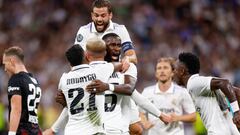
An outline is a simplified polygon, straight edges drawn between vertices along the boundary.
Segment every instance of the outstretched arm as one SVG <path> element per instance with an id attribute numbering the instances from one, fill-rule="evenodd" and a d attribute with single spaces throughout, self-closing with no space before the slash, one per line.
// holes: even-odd
<path id="1" fill-rule="evenodd" d="M 131 96 L 131 97 L 135 102 L 138 105 L 142 108 L 144 109 L 153 115 L 161 119 L 164 123 L 168 123 L 171 122 L 171 117 L 168 116 L 164 114 L 159 110 L 158 110 L 154 104 L 153 104 L 146 98 L 142 95 L 136 90 L 134 90 Z"/>
<path id="2" fill-rule="evenodd" d="M 58 130 L 65 128 L 66 125 L 68 121 L 68 117 L 67 108 L 65 107 L 62 111 L 62 112 L 58 118 L 52 126 L 51 128 L 47 129 L 43 132 L 43 135 L 53 135 L 58 132 L 60 131 Z"/>
<path id="3" fill-rule="evenodd" d="M 95 80 L 90 83 L 92 84 L 90 84 L 86 87 L 86 91 L 87 90 L 91 92 L 100 93 L 107 90 L 114 91 L 112 92 L 126 95 L 131 95 L 135 87 L 136 82 L 136 78 L 133 77 L 129 75 L 126 75 L 124 76 L 125 82 L 126 83 L 117 85 L 115 84 L 111 84 L 105 83 L 100 80 Z"/>
<path id="4" fill-rule="evenodd" d="M 238 102 L 235 94 L 234 88 L 228 80 L 219 78 L 213 78 L 211 81 L 210 87 L 211 85 L 211 90 L 215 90 L 219 89 L 223 92 L 230 102 L 231 107 L 234 113 L 233 122 L 238 126 L 236 127 L 240 127 L 240 114 Z"/>
<path id="5" fill-rule="evenodd" d="M 193 113 L 181 115 L 177 115 L 174 113 L 171 114 L 172 120 L 175 121 L 190 122 L 195 122 L 196 120 L 196 113 L 195 112 Z"/>

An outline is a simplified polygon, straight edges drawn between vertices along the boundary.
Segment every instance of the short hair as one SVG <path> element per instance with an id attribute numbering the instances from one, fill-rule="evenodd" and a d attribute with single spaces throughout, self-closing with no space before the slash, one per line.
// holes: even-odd
<path id="1" fill-rule="evenodd" d="M 188 52 L 184 52 L 180 53 L 178 57 L 179 61 L 185 65 L 188 70 L 189 74 L 195 74 L 199 73 L 200 69 L 200 62 L 198 57 L 192 53 Z"/>
<path id="2" fill-rule="evenodd" d="M 177 60 L 171 57 L 160 57 L 157 62 L 157 63 L 164 62 L 168 62 L 170 65 L 172 69 L 173 72 L 174 69 L 174 64 L 176 61 Z"/>
<path id="3" fill-rule="evenodd" d="M 22 48 L 21 48 L 17 46 L 12 46 L 14 47 L 11 47 L 5 50 L 4 53 L 6 56 L 15 56 L 20 60 L 23 62 L 24 60 L 24 54 Z"/>
<path id="4" fill-rule="evenodd" d="M 94 37 L 89 39 L 88 38 L 86 45 L 86 50 L 93 53 L 97 54 L 98 52 L 98 54 L 101 53 L 105 53 L 106 51 L 106 45 L 104 41 L 100 38 L 96 37 Z"/>
<path id="5" fill-rule="evenodd" d="M 109 13 L 113 12 L 112 11 L 112 6 L 109 0 L 95 0 L 92 4 L 92 11 L 93 13 L 93 9 L 94 7 L 99 8 L 107 7 Z"/>
<path id="6" fill-rule="evenodd" d="M 105 40 L 110 37 L 115 37 L 120 39 L 120 36 L 115 33 L 109 33 L 105 34 L 102 38 L 104 40 Z"/>
<path id="7" fill-rule="evenodd" d="M 71 66 L 76 66 L 82 64 L 83 64 L 84 56 L 84 51 L 80 45 L 75 45 L 71 46 L 66 52 L 65 55 Z"/>

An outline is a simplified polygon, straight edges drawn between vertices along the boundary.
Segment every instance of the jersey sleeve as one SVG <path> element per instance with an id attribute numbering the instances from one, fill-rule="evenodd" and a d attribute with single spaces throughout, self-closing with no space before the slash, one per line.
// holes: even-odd
<path id="1" fill-rule="evenodd" d="M 20 78 L 16 76 L 15 76 L 9 80 L 8 87 L 8 95 L 12 96 L 13 95 L 22 95 L 22 91 L 21 93 L 22 89 L 21 84 L 22 83 Z"/>
<path id="2" fill-rule="evenodd" d="M 130 67 L 128 69 L 124 74 L 125 75 L 129 75 L 137 79 L 137 70 L 136 66 L 132 63 L 130 63 Z"/>
<path id="3" fill-rule="evenodd" d="M 65 73 L 63 73 L 59 81 L 58 87 L 58 91 L 59 89 L 60 91 L 64 89 L 63 86 L 64 86 L 63 82 L 64 84 L 64 77 Z"/>
<path id="4" fill-rule="evenodd" d="M 86 49 L 86 44 L 85 46 L 86 42 L 86 37 L 84 37 L 85 33 L 84 35 L 84 31 L 83 27 L 80 27 L 75 38 L 75 42 L 73 43 L 76 45 L 80 45 L 85 51 Z"/>
<path id="5" fill-rule="evenodd" d="M 132 49 L 134 49 L 134 47 L 131 40 L 128 32 L 125 26 L 123 24 L 122 31 L 121 29 L 122 35 L 121 33 L 122 37 L 121 35 L 122 45 L 122 50 L 124 53 L 129 50 Z"/>
<path id="6" fill-rule="evenodd" d="M 182 102 L 184 112 L 186 112 L 188 114 L 196 112 L 196 110 L 192 99 L 190 95 L 185 88 L 184 90 L 183 88 L 183 92 L 184 91 L 182 96 L 183 98 L 183 104 Z"/>
<path id="7" fill-rule="evenodd" d="M 97 72 L 97 79 L 98 79 L 106 83 L 107 82 L 109 78 L 112 74 L 114 70 L 114 67 L 112 63 L 105 63 L 107 64 L 102 64 L 98 66 L 95 67 L 95 70 L 97 70 L 96 74 Z"/>
<path id="8" fill-rule="evenodd" d="M 199 76 L 194 78 L 190 80 L 188 81 L 190 81 L 187 87 L 188 91 L 189 89 L 191 93 L 195 95 L 193 96 L 197 96 L 206 95 L 207 92 L 208 94 L 211 90 L 210 88 L 212 87 L 210 86 L 211 84 L 212 77 L 209 77 Z"/>

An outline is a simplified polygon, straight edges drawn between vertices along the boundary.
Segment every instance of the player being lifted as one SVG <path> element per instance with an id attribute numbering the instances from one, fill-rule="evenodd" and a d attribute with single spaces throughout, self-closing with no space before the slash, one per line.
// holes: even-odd
<path id="1" fill-rule="evenodd" d="M 138 109 L 134 101 L 148 111 L 149 111 L 157 117 L 159 117 L 166 122 L 166 121 L 171 120 L 163 114 L 152 104 L 147 99 L 143 97 L 135 90 L 134 90 L 136 82 L 137 76 L 137 70 L 135 64 L 130 64 L 129 69 L 124 73 L 116 72 L 110 77 L 109 84 L 103 83 L 97 79 L 93 84 L 87 86 L 88 90 L 96 89 L 96 92 L 100 92 L 105 91 L 105 95 L 106 99 L 105 103 L 106 119 L 105 124 L 106 130 L 108 135 L 115 134 L 128 134 L 128 130 L 130 129 L 130 133 L 133 134 L 138 135 L 142 134 L 142 129 L 138 122 L 140 122 Z M 120 37 L 114 33 L 109 33 L 103 36 L 103 40 L 105 41 L 107 48 L 107 54 L 105 58 L 108 62 L 115 62 L 119 61 L 122 46 Z M 129 96 L 124 96 L 123 94 L 127 95 Z M 124 121 L 120 119 L 126 120 Z"/>
<path id="2" fill-rule="evenodd" d="M 24 57 L 23 50 L 20 48 L 16 46 L 8 48 L 4 51 L 3 58 L 3 63 L 5 71 L 6 71 L 10 78 L 8 84 L 8 88 L 9 110 L 9 130 L 8 135 L 20 135 L 24 134 L 35 135 L 40 135 L 42 134 L 40 129 L 38 123 L 37 111 L 41 96 L 41 89 L 39 84 L 37 80 L 33 77 L 31 73 L 28 73 L 28 72 L 24 64 Z"/>
<path id="3" fill-rule="evenodd" d="M 136 54 L 134 50 L 134 47 L 131 40 L 128 32 L 125 26 L 124 25 L 120 25 L 111 21 L 111 20 L 113 16 L 111 3 L 107 0 L 95 0 L 92 4 L 91 14 L 92 22 L 86 25 L 80 27 L 77 33 L 75 40 L 75 44 L 81 45 L 85 51 L 86 49 L 86 43 L 88 39 L 97 36 L 100 38 L 108 33 L 115 33 L 119 36 L 122 41 L 122 51 L 124 55 L 123 61 L 130 61 L 136 64 L 137 63 L 137 59 Z"/>
<path id="4" fill-rule="evenodd" d="M 234 89 L 228 80 L 209 76 L 208 77 L 199 75 L 200 66 L 200 62 L 198 57 L 191 53 L 180 53 L 177 61 L 175 65 L 175 76 L 174 78 L 178 84 L 186 87 L 193 99 L 198 112 L 199 112 L 205 126 L 209 135 L 239 135 L 236 126 L 232 123 L 234 122 L 239 128 L 240 122 L 240 114 L 239 107 L 234 91 Z M 234 113 L 233 122 L 229 122 L 225 117 L 218 104 L 214 91 L 220 90 L 221 90 L 230 101 L 231 107 Z"/>

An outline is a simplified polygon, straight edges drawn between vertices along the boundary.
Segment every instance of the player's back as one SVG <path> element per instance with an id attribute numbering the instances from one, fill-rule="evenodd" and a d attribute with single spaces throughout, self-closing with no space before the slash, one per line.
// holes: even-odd
<path id="1" fill-rule="evenodd" d="M 38 105 L 40 101 L 41 95 L 41 90 L 40 86 L 38 82 L 35 78 L 33 78 L 32 74 L 24 72 L 20 72 L 20 73 L 13 75 L 10 79 L 8 85 L 8 95 L 10 100 L 13 95 L 21 95 L 22 99 L 22 109 L 20 123 L 18 128 L 18 132 L 25 130 L 29 133 L 36 134 L 38 133 L 40 129 L 39 130 L 38 122 L 37 111 Z M 11 112 L 11 108 L 9 108 L 9 112 Z M 11 101 L 9 101 L 9 104 L 11 104 Z"/>
<path id="2" fill-rule="evenodd" d="M 66 126 L 65 133 L 66 134 L 72 135 L 76 134 L 89 135 L 94 134 L 98 132 L 103 132 L 103 123 L 102 114 L 104 110 L 104 95 L 98 95 L 92 94 L 86 91 L 85 89 L 87 85 L 97 78 L 97 73 L 88 65 L 82 65 L 77 68 L 62 76 L 61 81 L 61 86 L 59 86 L 63 92 L 66 99 L 68 110 L 69 120 Z"/>

